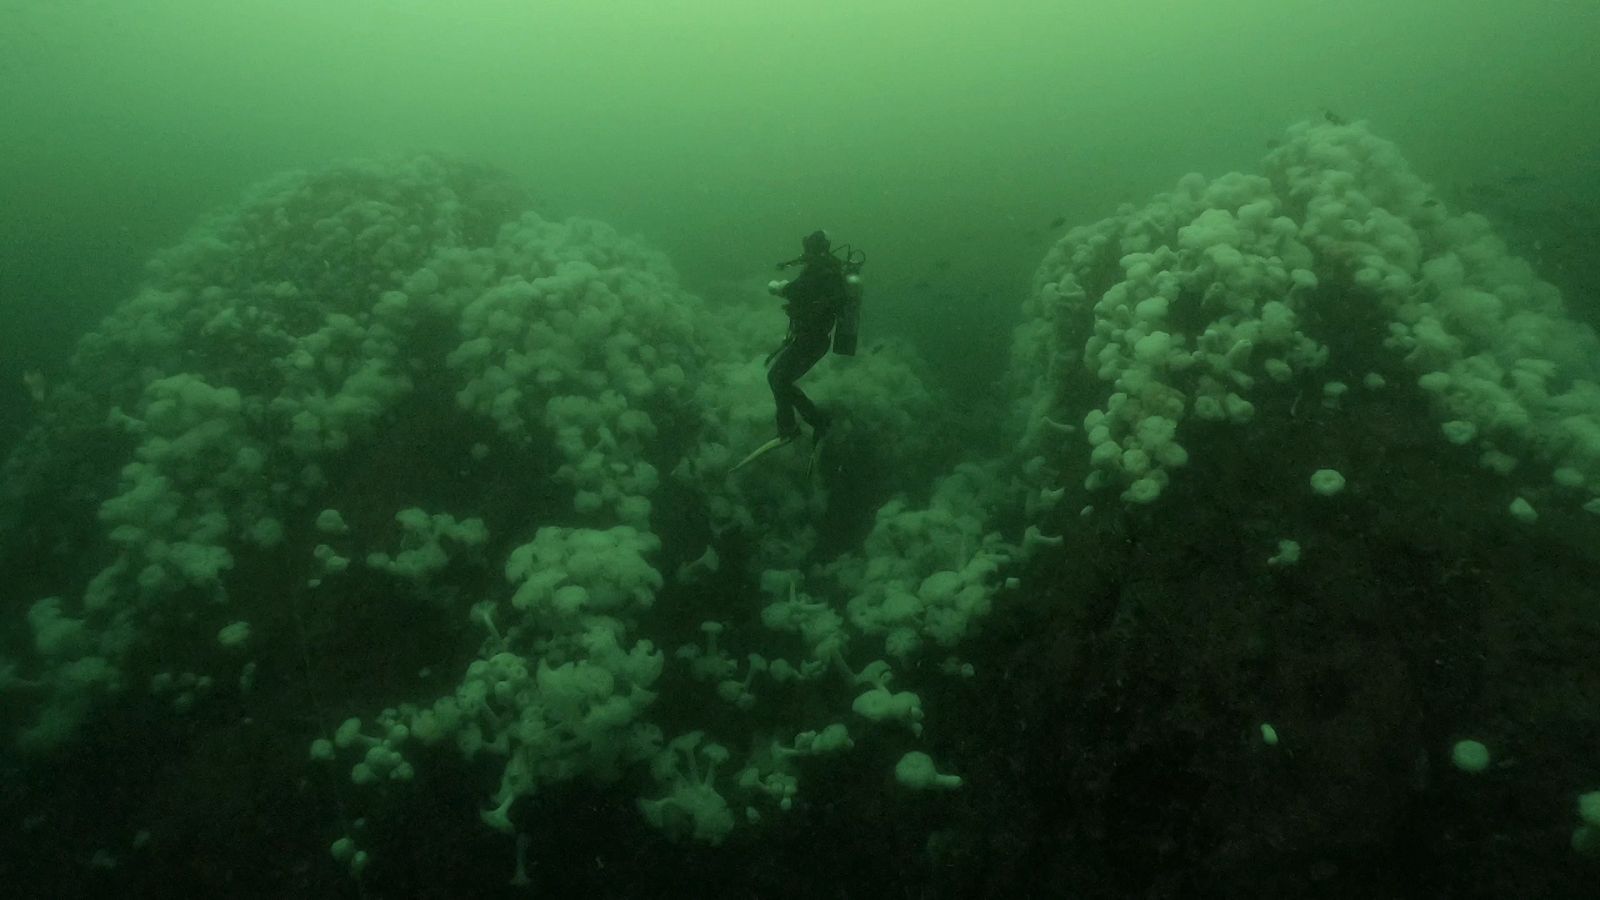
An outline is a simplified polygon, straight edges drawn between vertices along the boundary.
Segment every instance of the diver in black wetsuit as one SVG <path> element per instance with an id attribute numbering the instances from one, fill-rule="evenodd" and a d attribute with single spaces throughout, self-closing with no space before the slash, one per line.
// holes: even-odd
<path id="1" fill-rule="evenodd" d="M 768 291 L 787 300 L 785 308 L 789 316 L 789 330 L 783 343 L 768 360 L 768 381 L 774 395 L 779 440 L 788 441 L 800 435 L 796 412 L 812 427 L 815 440 L 820 441 L 827 433 L 832 418 L 820 410 L 795 383 L 831 349 L 845 355 L 855 354 L 856 320 L 860 294 L 858 273 L 862 261 L 849 254 L 842 260 L 832 254 L 828 236 L 820 229 L 802 238 L 802 256 L 779 265 L 780 269 L 803 264 L 802 272 L 792 280 L 770 282 Z"/>

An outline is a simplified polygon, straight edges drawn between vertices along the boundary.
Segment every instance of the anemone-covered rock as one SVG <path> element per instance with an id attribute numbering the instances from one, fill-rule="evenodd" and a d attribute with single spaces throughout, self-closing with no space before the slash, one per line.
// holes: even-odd
<path id="1" fill-rule="evenodd" d="M 1196 419 L 1244 425 L 1254 419 L 1257 399 L 1278 390 L 1333 404 L 1346 389 L 1377 389 L 1395 379 L 1428 392 L 1435 415 L 1454 443 L 1475 442 L 1495 468 L 1508 469 L 1522 456 L 1554 469 L 1573 487 L 1600 483 L 1600 343 L 1564 313 L 1560 294 L 1505 248 L 1481 216 L 1450 210 L 1409 167 L 1394 145 L 1371 134 L 1364 125 L 1297 125 L 1265 160 L 1265 175 L 1185 176 L 1175 190 L 1067 234 L 1045 255 L 1013 345 L 1012 376 L 1018 388 L 1017 427 L 1037 484 L 1087 469 L 1086 486 L 1118 490 L 1126 503 L 1151 503 L 1188 459 L 1184 423 Z"/>
<path id="2" fill-rule="evenodd" d="M 778 310 L 737 304 L 715 311 L 683 288 L 663 255 L 597 221 L 546 221 L 492 170 L 427 158 L 288 174 L 254 189 L 237 208 L 213 216 L 152 262 L 144 287 L 83 339 L 34 432 L 7 465 L 5 511 L 12 524 L 48 509 L 54 524 L 6 534 L 7 559 L 50 545 L 69 555 L 19 596 L 56 598 L 40 627 L 70 628 L 82 639 L 10 648 L 13 686 L 30 684 L 41 738 L 64 739 L 92 708 L 94 696 L 180 664 L 203 670 L 219 625 L 332 579 L 447 599 L 462 586 L 447 584 L 543 525 L 627 526 L 652 535 L 652 520 L 742 522 L 753 527 L 737 538 L 768 549 L 747 555 L 799 559 L 813 544 L 819 482 L 797 460 L 777 461 L 744 491 L 707 458 L 764 440 L 773 407 L 759 360 L 784 327 Z M 817 372 L 814 389 L 880 469 L 910 472 L 920 445 L 914 436 L 934 405 L 904 348 Z M 474 564 L 456 567 L 442 544 L 415 585 L 386 565 L 349 566 L 349 560 L 382 560 L 411 508 L 429 521 L 482 518 L 484 537 L 458 549 Z M 654 508 L 663 475 L 698 459 L 695 476 L 663 517 Z M 349 524 L 337 535 L 310 534 L 319 510 L 339 509 Z M 138 653 L 158 643 L 168 648 L 159 660 Z M 264 569 L 286 579 L 281 585 L 261 581 Z M 328 628 L 344 626 L 333 603 Z"/>
<path id="3" fill-rule="evenodd" d="M 471 402 L 489 365 L 513 372 L 538 417 L 556 420 L 539 436 L 567 456 L 557 473 L 528 467 L 529 482 L 555 475 L 571 484 L 581 508 L 585 492 L 623 501 L 648 493 L 656 478 L 637 452 L 619 473 L 617 455 L 594 457 L 595 446 L 636 448 L 651 437 L 649 418 L 616 408 L 615 397 L 668 396 L 695 352 L 687 323 L 698 302 L 678 288 L 664 260 L 595 222 L 550 223 L 524 211 L 520 192 L 491 170 L 425 158 L 389 163 L 358 163 L 283 176 L 253 190 L 239 207 L 213 216 L 152 262 L 144 289 L 83 338 L 39 425 L 6 467 L 9 520 L 31 509 L 50 509 L 68 521 L 76 567 L 64 566 L 53 592 L 79 593 L 60 605 L 60 619 L 78 624 L 91 637 L 63 658 L 20 660 L 24 680 L 43 680 L 88 657 L 116 672 L 141 640 L 165 639 L 152 628 L 186 628 L 212 608 L 192 601 L 229 597 L 229 575 L 241 551 L 297 552 L 280 546 L 296 519 L 326 504 L 331 472 L 381 464 L 352 502 L 380 505 L 409 489 L 405 469 L 455 472 L 473 460 L 427 460 L 427 455 L 465 450 L 456 442 L 426 449 L 394 442 L 378 425 L 439 418 L 411 431 L 451 435 L 472 431 L 467 418 L 488 410 Z M 553 381 L 508 359 L 488 360 L 470 344 L 497 328 L 563 357 L 562 379 Z M 463 396 L 459 412 L 414 397 L 418 381 L 438 382 Z M 538 294 L 541 306 L 507 311 L 494 304 L 522 287 Z M 75 507 L 62 510 L 63 472 L 76 473 Z M 480 482 L 461 513 L 504 486 Z M 75 697 L 46 705 L 81 712 L 89 706 Z M 62 679 L 61 685 L 104 684 L 114 679 Z M 649 505 L 622 506 L 638 520 Z M 359 451 L 387 441 L 378 457 Z M 392 521 L 393 506 L 370 520 Z M 521 509 L 535 519 L 550 510 Z"/>

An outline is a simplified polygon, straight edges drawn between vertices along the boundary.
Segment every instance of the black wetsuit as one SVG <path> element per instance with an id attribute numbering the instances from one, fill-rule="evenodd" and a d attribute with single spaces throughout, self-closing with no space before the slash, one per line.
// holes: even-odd
<path id="1" fill-rule="evenodd" d="M 797 436 L 796 410 L 818 434 L 827 430 L 829 420 L 795 383 L 829 351 L 834 326 L 847 298 L 847 285 L 842 266 L 830 256 L 807 262 L 801 273 L 777 293 L 785 299 L 790 321 L 788 336 L 771 361 L 768 373 L 769 384 L 774 394 L 778 432 L 784 438 Z"/>

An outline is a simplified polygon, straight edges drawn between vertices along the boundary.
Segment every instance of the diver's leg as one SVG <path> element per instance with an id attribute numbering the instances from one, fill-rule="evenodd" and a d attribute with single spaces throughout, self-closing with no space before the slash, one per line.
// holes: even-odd
<path id="1" fill-rule="evenodd" d="M 819 435 L 827 431 L 831 421 L 799 387 L 791 382 L 793 393 L 791 401 L 801 416 Z M 794 345 L 795 366 L 799 367 L 796 379 L 808 372 L 829 350 L 829 340 L 826 334 L 819 339 Z"/>
<path id="2" fill-rule="evenodd" d="M 798 434 L 798 426 L 795 420 L 796 397 L 805 398 L 793 382 L 805 371 L 797 366 L 796 346 L 791 343 L 782 348 L 777 354 L 768 371 L 768 381 L 774 397 L 777 428 L 780 437 L 791 438 Z"/>

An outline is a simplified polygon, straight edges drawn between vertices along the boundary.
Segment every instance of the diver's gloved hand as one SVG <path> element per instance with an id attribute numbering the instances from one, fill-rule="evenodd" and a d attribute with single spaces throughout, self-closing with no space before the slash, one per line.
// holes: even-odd
<path id="1" fill-rule="evenodd" d="M 767 286 L 768 294 L 777 295 L 790 283 L 785 280 L 773 280 L 768 282 Z"/>

